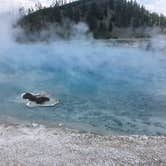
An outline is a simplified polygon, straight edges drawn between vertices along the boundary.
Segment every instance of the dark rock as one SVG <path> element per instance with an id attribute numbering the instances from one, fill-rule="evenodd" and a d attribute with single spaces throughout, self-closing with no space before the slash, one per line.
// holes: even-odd
<path id="1" fill-rule="evenodd" d="M 24 99 L 28 99 L 28 100 L 36 103 L 37 104 L 42 104 L 48 101 L 49 101 L 51 100 L 47 97 L 39 95 L 34 95 L 30 93 L 26 93 L 21 97 Z"/>

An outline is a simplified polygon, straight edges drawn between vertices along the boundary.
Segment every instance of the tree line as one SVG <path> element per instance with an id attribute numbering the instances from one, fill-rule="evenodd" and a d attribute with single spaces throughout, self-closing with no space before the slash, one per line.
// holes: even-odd
<path id="1" fill-rule="evenodd" d="M 37 12 L 32 9 L 20 20 L 19 24 L 23 27 L 29 31 L 37 31 L 43 28 L 49 23 L 57 22 L 60 26 L 66 18 L 70 19 L 73 22 L 77 23 L 81 21 L 85 22 L 89 25 L 90 31 L 94 33 L 94 37 L 98 38 L 108 38 L 112 37 L 112 32 L 113 28 L 125 28 L 130 27 L 134 28 L 143 27 L 151 27 L 156 26 L 161 27 L 166 27 L 166 18 L 164 15 L 150 12 L 143 6 L 139 4 L 134 0 L 101 0 L 80 0 L 68 3 L 64 0 L 63 1 L 59 0 L 54 0 L 52 6 L 48 8 L 43 8 L 39 4 Z"/>

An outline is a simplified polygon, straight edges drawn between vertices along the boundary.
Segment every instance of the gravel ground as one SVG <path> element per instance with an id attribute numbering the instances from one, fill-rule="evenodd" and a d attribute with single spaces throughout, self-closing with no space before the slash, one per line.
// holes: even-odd
<path id="1" fill-rule="evenodd" d="M 88 165 L 93 166 L 100 165 L 98 166 L 125 165 L 132 165 L 136 166 L 138 165 L 153 166 L 166 165 L 166 137 L 158 137 L 136 136 L 102 136 L 91 134 L 85 133 L 81 133 L 60 127 L 54 128 L 47 128 L 43 126 L 37 125 L 30 126 L 12 125 L 6 125 L 2 124 L 4 125 L 0 125 L 0 166 L 67 166 L 83 166 Z"/>

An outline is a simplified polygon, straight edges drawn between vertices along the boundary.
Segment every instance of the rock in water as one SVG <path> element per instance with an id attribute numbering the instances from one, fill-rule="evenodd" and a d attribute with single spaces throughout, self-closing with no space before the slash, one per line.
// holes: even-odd
<path id="1" fill-rule="evenodd" d="M 53 99 L 48 96 L 49 95 L 43 94 L 38 94 L 28 93 L 24 93 L 21 95 L 22 99 L 26 101 L 26 106 L 31 107 L 40 107 L 38 106 L 47 107 L 51 107 L 56 105 L 60 102 L 56 99 Z"/>
<path id="2" fill-rule="evenodd" d="M 36 104 L 42 104 L 46 102 L 50 101 L 49 97 L 44 96 L 40 95 L 34 95 L 30 93 L 25 93 L 24 95 L 23 93 L 23 97 L 22 95 L 23 99 L 28 99 L 29 101 L 36 102 Z"/>

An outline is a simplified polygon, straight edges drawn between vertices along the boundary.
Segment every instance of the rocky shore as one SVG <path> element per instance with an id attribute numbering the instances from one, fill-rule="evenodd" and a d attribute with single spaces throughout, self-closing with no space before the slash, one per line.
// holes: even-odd
<path id="1" fill-rule="evenodd" d="M 136 136 L 101 136 L 93 134 L 87 133 L 81 133 L 61 127 L 53 128 L 47 128 L 43 126 L 39 125 L 34 125 L 30 126 L 24 125 L 8 125 L 0 124 L 0 165 L 3 166 L 9 165 L 34 166 L 51 166 L 55 165 L 59 166 L 63 165 L 68 166 L 77 165 L 97 165 L 101 166 L 108 165 L 160 165 L 166 165 L 166 137 L 158 137 Z"/>

